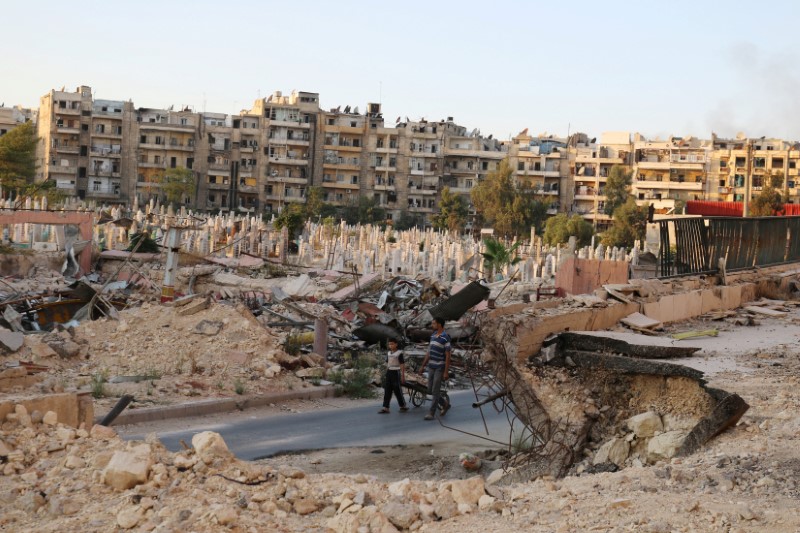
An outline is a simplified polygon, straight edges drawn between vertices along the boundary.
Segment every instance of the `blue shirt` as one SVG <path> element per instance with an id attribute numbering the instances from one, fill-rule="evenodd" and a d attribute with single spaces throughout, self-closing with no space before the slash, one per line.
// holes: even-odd
<path id="1" fill-rule="evenodd" d="M 431 336 L 429 350 L 429 361 L 428 366 L 433 369 L 440 368 L 444 368 L 446 359 L 446 353 L 451 352 L 451 337 L 444 331 L 440 334 L 435 333 Z"/>

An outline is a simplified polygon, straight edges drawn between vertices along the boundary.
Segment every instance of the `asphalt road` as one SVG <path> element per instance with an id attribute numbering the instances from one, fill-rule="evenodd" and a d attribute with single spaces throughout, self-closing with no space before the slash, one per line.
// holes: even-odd
<path id="1" fill-rule="evenodd" d="M 190 444 L 193 434 L 208 430 L 220 433 L 230 448 L 240 459 L 251 460 L 292 452 L 363 446 L 385 446 L 403 444 L 459 444 L 498 448 L 503 446 L 466 433 L 471 433 L 502 443 L 509 443 L 510 427 L 505 413 L 497 413 L 491 404 L 482 408 L 489 431 L 488 436 L 479 410 L 471 407 L 474 397 L 472 391 L 450 392 L 452 407 L 441 421 L 449 427 L 444 427 L 437 421 L 425 421 L 426 407 L 412 408 L 406 413 L 398 413 L 396 402 L 392 400 L 392 413 L 379 415 L 380 400 L 350 407 L 315 409 L 304 413 L 282 414 L 250 412 L 236 413 L 214 420 L 202 418 L 184 419 L 172 426 L 182 429 L 164 430 L 164 422 L 157 425 L 139 424 L 119 429 L 126 440 L 140 440 L 154 430 L 166 447 L 172 451 L 181 450 L 180 439 Z"/>

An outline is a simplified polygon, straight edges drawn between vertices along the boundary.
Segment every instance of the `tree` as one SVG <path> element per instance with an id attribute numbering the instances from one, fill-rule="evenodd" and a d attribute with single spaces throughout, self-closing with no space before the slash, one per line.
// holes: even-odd
<path id="1" fill-rule="evenodd" d="M 299 230 L 303 227 L 306 219 L 305 207 L 301 204 L 297 203 L 292 203 L 283 209 L 276 219 L 274 224 L 276 228 L 281 228 L 285 227 L 288 229 L 289 239 L 294 239 Z"/>
<path id="2" fill-rule="evenodd" d="M 5 189 L 17 189 L 33 181 L 36 171 L 36 148 L 39 140 L 32 122 L 27 122 L 12 129 L 0 138 L 0 185 Z"/>
<path id="3" fill-rule="evenodd" d="M 371 224 L 376 223 L 385 224 L 386 218 L 386 211 L 378 205 L 375 199 L 367 196 L 359 196 L 357 201 L 353 204 L 346 206 L 343 210 L 342 218 L 350 225 L 361 224 Z"/>
<path id="4" fill-rule="evenodd" d="M 190 196 L 195 189 L 196 183 L 195 175 L 193 171 L 184 167 L 176 167 L 167 169 L 156 176 L 156 181 L 160 186 L 163 195 L 169 203 L 173 203 L 180 204 L 185 196 Z"/>
<path id="5" fill-rule="evenodd" d="M 513 178 L 513 171 L 507 158 L 500 163 L 497 170 L 489 173 L 486 178 L 473 188 L 471 195 L 473 204 L 481 217 L 486 223 L 491 224 L 497 234 L 503 237 L 507 237 L 519 235 L 528 231 L 531 225 L 537 225 L 537 217 L 541 217 L 548 209 L 543 203 L 537 200 L 533 191 L 519 188 Z"/>
<path id="6" fill-rule="evenodd" d="M 762 189 L 759 195 L 753 198 L 749 211 L 749 216 L 755 217 L 768 216 L 773 216 L 778 212 L 783 211 L 783 201 L 781 193 L 771 185 L 765 185 Z"/>
<path id="7" fill-rule="evenodd" d="M 434 227 L 441 230 L 448 230 L 459 233 L 463 232 L 468 216 L 468 206 L 464 197 L 458 194 L 451 193 L 450 187 L 444 187 L 442 191 L 440 203 L 439 202 L 440 212 L 432 217 L 432 222 Z"/>
<path id="8" fill-rule="evenodd" d="M 315 186 L 307 188 L 306 197 L 306 201 L 305 205 L 306 215 L 309 219 L 314 219 L 323 215 L 323 207 L 326 205 L 324 201 L 324 191 L 322 187 Z"/>
<path id="9" fill-rule="evenodd" d="M 398 231 L 404 231 L 418 226 L 421 224 L 421 220 L 417 215 L 409 213 L 408 211 L 402 211 L 398 219 L 393 222 L 393 227 Z"/>
<path id="10" fill-rule="evenodd" d="M 546 243 L 553 245 L 567 242 L 571 236 L 575 236 L 579 245 L 585 245 L 591 243 L 591 238 L 594 232 L 593 226 L 580 216 L 576 214 L 569 217 L 565 214 L 561 213 L 547 220 L 543 237 Z"/>
<path id="11" fill-rule="evenodd" d="M 632 172 L 621 165 L 614 165 L 610 170 L 609 175 L 606 181 L 606 185 L 604 190 L 606 198 L 604 206 L 604 213 L 611 216 L 617 208 L 625 204 L 630 196 L 629 188 L 632 181 Z"/>
<path id="12" fill-rule="evenodd" d="M 484 274 L 488 279 L 493 280 L 496 272 L 508 265 L 516 265 L 521 259 L 515 252 L 521 242 L 517 241 L 511 247 L 507 247 L 499 240 L 492 238 L 488 238 L 483 240 L 486 248 L 482 255 L 484 259 Z"/>
<path id="13" fill-rule="evenodd" d="M 635 241 L 644 239 L 647 225 L 648 209 L 646 206 L 638 206 L 634 198 L 630 195 L 626 202 L 615 210 L 612 217 L 613 225 L 603 234 L 602 243 L 607 246 L 613 246 L 629 248 L 633 246 Z"/>

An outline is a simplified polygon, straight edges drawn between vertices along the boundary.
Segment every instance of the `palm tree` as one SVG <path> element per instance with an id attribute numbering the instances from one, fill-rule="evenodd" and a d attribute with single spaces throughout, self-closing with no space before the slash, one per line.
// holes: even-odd
<path id="1" fill-rule="evenodd" d="M 508 265 L 514 265 L 522 260 L 515 252 L 521 243 L 519 240 L 507 248 L 503 243 L 496 239 L 492 238 L 488 238 L 483 240 L 486 248 L 482 255 L 484 259 L 484 273 L 488 279 L 493 281 L 496 272 Z"/>

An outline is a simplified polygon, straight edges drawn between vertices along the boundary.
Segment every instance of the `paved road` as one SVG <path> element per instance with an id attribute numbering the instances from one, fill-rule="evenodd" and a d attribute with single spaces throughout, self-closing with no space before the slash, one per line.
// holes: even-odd
<path id="1" fill-rule="evenodd" d="M 291 414 L 252 414 L 248 411 L 230 415 L 229 420 L 185 419 L 172 427 L 182 427 L 178 430 L 155 431 L 168 450 L 176 451 L 180 449 L 180 438 L 190 443 L 192 435 L 207 430 L 215 431 L 221 434 L 232 451 L 241 459 L 251 460 L 289 452 L 360 446 L 384 446 L 402 444 L 436 444 L 441 443 L 470 444 L 492 448 L 501 446 L 461 432 L 474 433 L 502 443 L 508 443 L 510 429 L 505 413 L 498 414 L 490 404 L 483 408 L 490 434 L 486 434 L 479 410 L 470 407 L 474 397 L 472 391 L 450 392 L 452 407 L 442 422 L 462 432 L 443 427 L 436 421 L 423 421 L 426 408 L 412 408 L 406 413 L 399 413 L 393 399 L 392 414 L 378 415 L 379 401 L 352 407 L 313 410 L 308 412 Z M 121 428 L 122 436 L 127 439 L 141 439 L 156 428 L 145 423 Z"/>

